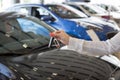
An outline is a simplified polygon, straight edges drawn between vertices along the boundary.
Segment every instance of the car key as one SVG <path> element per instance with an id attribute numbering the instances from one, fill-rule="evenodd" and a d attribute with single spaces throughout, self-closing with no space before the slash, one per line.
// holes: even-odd
<path id="1" fill-rule="evenodd" d="M 55 34 L 52 32 L 50 34 L 51 37 L 50 40 L 48 47 L 50 48 L 52 44 L 53 40 L 54 42 L 56 47 L 59 48 L 60 48 L 60 44 L 59 44 L 58 40 L 54 39 Z"/>
<path id="2" fill-rule="evenodd" d="M 54 39 L 54 37 L 51 37 L 49 43 L 48 48 L 50 48 Z"/>

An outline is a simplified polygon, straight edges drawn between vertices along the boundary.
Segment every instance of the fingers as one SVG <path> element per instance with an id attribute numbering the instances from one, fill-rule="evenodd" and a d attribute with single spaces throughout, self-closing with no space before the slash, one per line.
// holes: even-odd
<path id="1" fill-rule="evenodd" d="M 51 32 L 50 35 L 52 37 L 59 37 L 62 32 L 63 31 L 54 31 L 56 32 Z"/>
<path id="2" fill-rule="evenodd" d="M 69 36 L 62 30 L 58 30 L 60 31 L 57 31 L 50 33 L 50 36 L 55 38 L 64 44 L 68 44 L 69 38 Z"/>
<path id="3" fill-rule="evenodd" d="M 50 35 L 51 37 L 55 37 L 55 33 L 53 32 L 51 32 Z"/>

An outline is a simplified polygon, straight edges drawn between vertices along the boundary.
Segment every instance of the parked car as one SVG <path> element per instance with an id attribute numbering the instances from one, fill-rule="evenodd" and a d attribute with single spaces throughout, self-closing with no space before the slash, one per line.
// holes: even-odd
<path id="1" fill-rule="evenodd" d="M 49 10 L 47 8 L 46 9 L 44 5 L 36 4 L 18 4 L 20 5 L 16 5 L 12 7 L 10 7 L 5 11 L 9 11 L 7 12 L 11 11 L 20 12 L 27 15 L 28 16 L 33 16 L 38 18 L 44 21 L 48 24 L 52 26 L 54 28 L 58 30 L 63 30 L 71 36 L 74 37 L 82 39 L 91 40 L 91 39 L 87 33 L 85 28 L 80 25 L 79 26 L 76 22 L 68 20 L 61 18 L 53 13 Z"/>
<path id="2" fill-rule="evenodd" d="M 8 8 L 6 11 L 12 11 L 21 12 L 25 12 L 23 13 L 29 16 L 35 16 L 44 21 L 55 28 L 59 30 L 61 29 L 68 33 L 69 34 L 74 37 L 80 38 L 88 40 L 91 40 L 90 36 L 89 38 L 89 33 L 88 33 L 90 29 L 93 29 L 97 34 L 100 40 L 106 40 L 107 38 L 106 36 L 109 32 L 114 31 L 118 31 L 119 29 L 119 27 L 115 24 L 112 22 L 108 22 L 104 20 L 102 20 L 95 18 L 89 17 L 83 13 L 79 11 L 78 10 L 71 7 L 63 4 L 59 5 L 55 4 L 57 5 L 49 5 L 33 4 L 16 4 L 18 5 L 13 5 L 13 6 Z M 70 14 L 66 14 L 62 8 L 66 10 L 67 12 L 70 11 Z M 39 11 L 39 15 L 35 15 L 35 13 L 38 13 Z M 76 23 L 74 22 L 73 21 L 76 21 Z M 63 11 L 62 12 L 62 13 L 59 12 Z M 75 9 L 75 13 L 74 11 Z M 85 31 L 84 29 L 85 27 Z M 69 8 L 71 9 L 68 9 Z M 72 21 L 72 24 L 71 22 Z"/>
<path id="3" fill-rule="evenodd" d="M 74 57 L 76 58 L 75 61 L 79 58 L 82 59 L 83 57 L 78 57 L 79 54 L 73 51 L 56 50 L 56 49 L 54 47 L 48 48 L 48 46 L 50 38 L 49 33 L 55 31 L 55 29 L 54 29 L 42 21 L 34 17 L 27 17 L 23 15 L 19 14 L 15 12 L 4 12 L 0 13 L 0 80 L 44 80 L 54 79 L 59 80 L 77 79 L 88 78 L 91 74 L 86 75 L 86 78 L 85 76 L 81 74 L 84 73 L 86 73 L 88 66 L 86 66 L 85 72 L 80 68 L 77 70 L 77 68 L 72 67 L 68 67 L 71 63 L 73 64 L 74 62 L 69 61 L 70 59 L 71 61 Z M 105 80 L 109 77 L 107 76 L 110 70 L 105 66 L 100 69 L 105 69 L 106 67 L 107 74 L 105 71 L 105 76 L 98 77 L 99 75 L 93 76 L 99 79 Z M 81 64 L 76 63 L 74 66 L 75 66 L 81 67 L 77 65 L 83 65 Z M 76 69 L 75 71 L 75 75 L 73 74 L 74 72 L 72 72 L 71 69 L 74 71 L 74 69 Z M 104 62 L 100 61 L 101 63 L 106 65 Z M 78 72 L 82 71 L 83 72 L 78 74 Z M 55 50 L 51 51 L 49 51 L 53 49 L 55 49 Z M 92 70 L 89 72 L 93 71 L 93 69 L 89 69 Z M 91 62 L 90 64 L 94 66 Z M 73 57 L 73 58 L 70 58 L 70 56 Z M 66 62 L 65 60 L 69 60 Z M 87 60 L 88 58 L 85 57 Z M 84 61 L 87 62 L 88 64 L 88 61 Z M 68 55 L 68 59 L 67 57 Z"/>
<path id="4" fill-rule="evenodd" d="M 119 71 L 114 71 L 117 69 L 113 64 L 111 68 L 110 64 L 103 60 L 99 58 L 80 54 L 74 51 L 68 50 L 63 50 L 54 48 L 54 46 L 49 48 L 48 47 L 49 42 L 50 38 L 49 33 L 55 31 L 55 29 L 51 27 L 42 21 L 34 17 L 27 17 L 23 15 L 13 12 L 2 12 L 4 13 L 0 13 L 0 80 L 106 80 L 113 79 L 115 75 L 116 76 L 115 80 L 119 80 Z"/>
<path id="5" fill-rule="evenodd" d="M 120 28 L 120 11 L 119 6 L 112 5 L 106 4 L 94 4 L 92 5 L 98 6 L 104 10 L 106 10 L 109 14 L 109 15 L 113 16 L 110 18 L 113 19 L 119 26 Z"/>
<path id="6" fill-rule="evenodd" d="M 65 3 L 81 11 L 90 16 L 94 16 L 107 19 L 109 20 L 109 19 L 113 16 L 109 14 L 106 10 L 102 9 L 99 7 L 89 3 Z"/>
<path id="7" fill-rule="evenodd" d="M 101 4 L 95 3 L 97 4 L 92 4 L 95 5 L 99 6 L 108 11 L 112 12 L 116 12 L 120 13 L 120 9 L 119 5 L 109 4 L 105 4 L 99 3 Z"/>
<path id="8" fill-rule="evenodd" d="M 49 48 L 47 47 L 50 39 L 49 33 L 54 31 L 57 30 L 53 28 L 45 23 L 34 17 L 25 17 L 24 15 L 18 14 L 14 12 L 8 12 L 10 13 L 3 12 L 1 13 L 0 14 L 0 53 L 7 54 L 11 53 L 20 54 L 24 54 L 31 53 L 33 51 L 39 51 L 39 47 L 40 48 L 44 50 Z"/>
<path id="9" fill-rule="evenodd" d="M 101 28 L 102 28 L 102 33 L 100 30 L 100 32 L 96 30 L 95 31 L 98 35 L 101 40 L 100 34 L 102 34 L 103 32 L 102 38 L 104 36 L 105 37 L 106 32 L 110 31 L 109 30 L 105 28 L 109 28 L 110 30 L 110 27 L 116 29 L 116 30 L 120 30 L 120 29 L 116 23 L 114 21 L 110 20 L 110 21 L 103 19 L 95 17 L 88 16 L 84 14 L 80 11 L 66 4 L 46 4 L 46 5 L 51 11 L 55 13 L 61 17 L 65 19 L 67 19 L 78 22 L 78 23 L 82 24 L 87 23 L 85 24 L 89 23 L 87 24 L 92 24 L 93 27 L 93 25 Z"/>
<path id="10" fill-rule="evenodd" d="M 110 76 L 111 72 L 112 74 L 112 69 L 108 64 L 103 61 L 98 59 L 98 58 L 82 55 L 77 53 L 78 52 L 67 50 L 51 50 L 53 51 L 48 51 L 40 53 L 35 54 L 31 54 L 15 57 L 4 59 L 7 61 L 0 61 L 0 79 L 3 80 L 87 80 L 85 79 L 92 80 L 109 80 Z M 3 57 L 1 56 L 0 56 L 1 59 Z M 5 56 L 4 58 L 6 58 Z"/>
<path id="11" fill-rule="evenodd" d="M 119 27 L 120 27 L 120 14 L 119 11 L 118 13 L 116 8 L 116 12 L 114 11 L 112 11 L 106 10 L 102 8 L 96 4 L 95 6 L 95 4 L 85 3 L 66 3 L 69 5 L 83 12 L 88 15 L 93 16 L 94 16 L 107 19 L 108 20 L 112 20 L 116 22 Z M 112 8 L 112 6 L 108 6 L 111 7 L 112 9 L 115 7 Z M 114 8 L 114 10 L 115 10 L 115 9 Z"/>

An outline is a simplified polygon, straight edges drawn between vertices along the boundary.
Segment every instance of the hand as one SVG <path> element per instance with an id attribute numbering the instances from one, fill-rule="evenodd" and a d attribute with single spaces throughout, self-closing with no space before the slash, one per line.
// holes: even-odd
<path id="1" fill-rule="evenodd" d="M 62 30 L 58 31 L 57 31 L 50 33 L 50 36 L 55 38 L 61 42 L 62 43 L 66 45 L 68 45 L 70 36 L 67 34 Z"/>

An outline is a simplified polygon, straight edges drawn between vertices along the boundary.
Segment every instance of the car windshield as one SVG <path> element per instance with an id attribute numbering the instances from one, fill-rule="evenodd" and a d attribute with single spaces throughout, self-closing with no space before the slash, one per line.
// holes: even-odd
<path id="1" fill-rule="evenodd" d="M 110 5 L 110 8 L 111 12 L 115 12 L 120 11 L 119 7 L 118 6 L 114 6 Z"/>
<path id="2" fill-rule="evenodd" d="M 28 53 L 33 49 L 47 45 L 48 45 L 50 37 L 49 34 L 51 32 L 55 30 L 49 27 L 51 26 L 49 26 L 43 22 L 38 19 L 34 18 L 30 18 L 24 17 L 22 18 L 13 18 L 2 20 L 0 18 L 0 54 L 13 53 L 18 53 L 22 54 L 24 53 Z"/>
<path id="3" fill-rule="evenodd" d="M 48 8 L 49 9 L 56 14 L 62 18 L 69 19 L 77 18 L 81 18 L 88 17 L 88 16 L 81 12 L 79 12 L 79 15 L 76 13 L 72 11 L 74 10 L 70 9 L 70 6 L 67 6 L 66 8 L 62 6 L 58 5 L 46 5 Z"/>
<path id="4" fill-rule="evenodd" d="M 106 11 L 101 8 L 97 6 L 91 5 L 81 5 L 83 8 L 93 14 L 102 13 L 106 13 L 108 11 Z"/>

